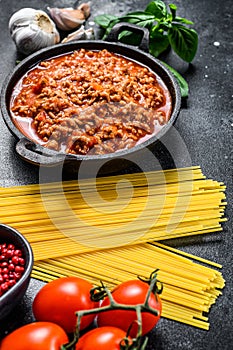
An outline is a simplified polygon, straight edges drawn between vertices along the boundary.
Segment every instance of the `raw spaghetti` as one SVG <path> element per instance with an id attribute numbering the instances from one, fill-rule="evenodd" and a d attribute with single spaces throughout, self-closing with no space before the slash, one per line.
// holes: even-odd
<path id="1" fill-rule="evenodd" d="M 34 252 L 35 262 L 32 276 L 46 282 L 62 276 L 76 275 L 87 279 L 96 284 L 101 280 L 110 287 L 139 275 L 148 276 L 154 269 L 159 269 L 158 278 L 165 286 L 162 295 L 163 307 L 162 316 L 207 330 L 209 328 L 208 313 L 223 289 L 225 281 L 218 269 L 220 265 L 191 255 L 159 243 L 160 240 L 217 232 L 222 230 L 222 224 L 225 220 L 224 211 L 226 205 L 225 188 L 223 183 L 205 178 L 199 167 L 188 168 L 113 176 L 102 178 L 54 183 L 19 186 L 0 189 L 0 221 L 15 227 L 28 239 Z"/>
<path id="2" fill-rule="evenodd" d="M 59 277 L 68 276 L 77 276 L 89 280 L 94 284 L 99 285 L 100 280 L 104 282 L 107 286 L 112 287 L 124 281 L 135 279 L 137 275 L 144 276 L 149 276 L 154 269 L 158 267 L 158 278 L 163 284 L 163 291 L 161 295 L 163 307 L 161 316 L 206 330 L 210 329 L 207 315 L 211 307 L 216 301 L 225 283 L 221 273 L 212 267 L 222 267 L 219 265 L 211 262 L 188 254 L 184 257 L 185 253 L 158 243 L 143 243 L 145 244 L 135 245 L 128 247 L 118 248 L 54 259 L 49 259 L 35 263 L 33 273 L 33 277 L 48 282 Z M 199 263 L 193 260 L 198 259 Z"/>
<path id="3" fill-rule="evenodd" d="M 226 219 L 223 217 L 225 205 L 225 186 L 219 182 L 206 179 L 198 167 L 154 172 L 123 175 L 86 180 L 36 185 L 31 185 L 9 188 L 2 188 L 0 192 L 1 204 L 0 219 L 3 223 L 11 225 L 22 232 L 31 244 L 34 252 L 35 261 L 104 249 L 180 237 L 214 232 L 223 230 L 221 224 Z"/>

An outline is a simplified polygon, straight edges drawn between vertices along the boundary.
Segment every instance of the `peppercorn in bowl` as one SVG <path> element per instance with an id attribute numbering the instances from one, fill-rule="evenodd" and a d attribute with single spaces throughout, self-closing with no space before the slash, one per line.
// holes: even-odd
<path id="1" fill-rule="evenodd" d="M 33 253 L 29 243 L 21 233 L 8 225 L 0 224 L 0 320 L 7 316 L 23 297 L 28 287 L 30 281 L 31 273 L 33 266 Z"/>

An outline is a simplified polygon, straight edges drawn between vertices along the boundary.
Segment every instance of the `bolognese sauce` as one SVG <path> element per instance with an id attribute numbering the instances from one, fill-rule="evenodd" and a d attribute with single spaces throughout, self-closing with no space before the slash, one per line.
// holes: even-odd
<path id="1" fill-rule="evenodd" d="M 11 102 L 11 112 L 14 123 L 22 133 L 34 141 L 44 146 L 57 151 L 74 154 L 90 155 L 112 153 L 123 149 L 132 147 L 157 133 L 168 121 L 171 115 L 172 101 L 169 91 L 159 76 L 145 67 L 134 61 L 106 50 L 96 51 L 81 49 L 71 53 L 49 59 L 41 62 L 22 77 L 14 89 Z"/>

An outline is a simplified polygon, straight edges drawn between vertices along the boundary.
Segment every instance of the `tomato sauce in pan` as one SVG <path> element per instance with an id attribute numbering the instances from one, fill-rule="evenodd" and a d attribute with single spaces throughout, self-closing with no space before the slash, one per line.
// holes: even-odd
<path id="1" fill-rule="evenodd" d="M 74 154 L 103 154 L 115 152 L 124 149 L 130 148 L 156 134 L 168 121 L 171 115 L 172 100 L 168 89 L 159 76 L 145 67 L 135 62 L 106 50 L 92 51 L 81 49 L 68 54 L 52 58 L 41 62 L 22 77 L 14 89 L 10 106 L 12 118 L 18 129 L 26 136 L 35 142 L 56 151 Z"/>

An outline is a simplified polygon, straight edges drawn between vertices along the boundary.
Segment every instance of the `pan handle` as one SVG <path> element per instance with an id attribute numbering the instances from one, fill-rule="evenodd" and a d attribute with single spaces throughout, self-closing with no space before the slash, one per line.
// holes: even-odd
<path id="1" fill-rule="evenodd" d="M 149 52 L 149 31 L 148 29 L 131 23 L 125 22 L 122 22 L 115 24 L 112 28 L 106 39 L 107 41 L 112 42 L 118 42 L 118 37 L 120 33 L 124 30 L 127 30 L 132 32 L 136 34 L 142 34 L 141 42 L 140 43 L 138 47 L 140 49 L 146 52 Z"/>
<path id="2" fill-rule="evenodd" d="M 35 165 L 50 167 L 59 165 L 60 164 L 64 163 L 65 157 L 65 155 L 61 154 L 54 155 L 50 150 L 43 151 L 43 147 L 39 145 L 37 145 L 31 141 L 25 138 L 22 138 L 17 142 L 16 147 L 16 151 L 21 158 Z"/>

